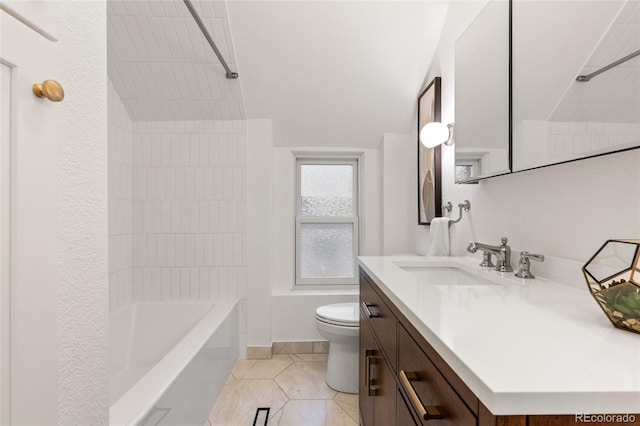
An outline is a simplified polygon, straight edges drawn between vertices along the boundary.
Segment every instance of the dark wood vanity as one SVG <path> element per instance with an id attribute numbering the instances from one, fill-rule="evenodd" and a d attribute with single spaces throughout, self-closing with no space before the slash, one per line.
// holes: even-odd
<path id="1" fill-rule="evenodd" d="M 488 426 L 492 425 L 511 426 L 577 425 L 576 415 L 536 415 L 494 416 L 421 334 L 411 324 L 367 274 L 361 268 L 360 273 L 360 345 L 359 382 L 360 425 L 381 426 L 431 425 Z M 634 422 L 625 423 L 640 425 L 640 414 L 636 414 Z M 589 424 L 614 424 L 591 422 Z"/>

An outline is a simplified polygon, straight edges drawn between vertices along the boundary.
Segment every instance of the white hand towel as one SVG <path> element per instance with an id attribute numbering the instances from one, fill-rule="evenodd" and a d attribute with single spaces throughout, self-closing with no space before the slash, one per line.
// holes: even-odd
<path id="1" fill-rule="evenodd" d="M 450 218 L 435 218 L 431 221 L 429 234 L 430 242 L 429 249 L 427 253 L 428 256 L 450 256 L 450 247 L 449 226 Z"/>

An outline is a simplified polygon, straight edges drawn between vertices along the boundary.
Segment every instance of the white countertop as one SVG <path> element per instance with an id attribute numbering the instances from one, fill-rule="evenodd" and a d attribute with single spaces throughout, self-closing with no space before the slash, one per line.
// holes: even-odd
<path id="1" fill-rule="evenodd" d="M 640 335 L 614 328 L 591 296 L 585 281 L 582 288 L 542 279 L 525 280 L 479 267 L 477 259 L 444 257 L 402 256 L 398 257 L 360 257 L 360 265 L 390 299 L 494 415 L 541 414 L 640 413 Z M 490 280 L 496 285 L 446 285 L 425 284 L 399 266 L 410 267 L 428 266 L 441 267 L 452 266 Z"/>

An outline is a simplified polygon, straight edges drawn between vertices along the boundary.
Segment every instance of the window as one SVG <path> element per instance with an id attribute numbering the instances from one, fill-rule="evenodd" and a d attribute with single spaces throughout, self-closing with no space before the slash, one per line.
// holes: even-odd
<path id="1" fill-rule="evenodd" d="M 359 178 L 357 158 L 297 158 L 296 240 L 296 284 L 357 284 L 358 227 L 359 197 L 358 192 Z"/>

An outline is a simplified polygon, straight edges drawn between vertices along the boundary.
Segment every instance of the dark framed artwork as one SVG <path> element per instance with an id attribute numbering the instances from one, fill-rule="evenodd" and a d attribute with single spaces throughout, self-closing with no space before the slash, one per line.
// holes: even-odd
<path id="1" fill-rule="evenodd" d="M 428 148 L 421 144 L 419 137 L 421 128 L 427 123 L 435 121 L 441 122 L 441 77 L 435 77 L 420 94 L 418 98 L 418 122 L 417 153 L 418 159 L 417 163 L 418 171 L 418 225 L 428 225 L 433 218 L 442 216 L 441 208 L 442 202 L 441 173 L 441 144 L 434 148 Z"/>

